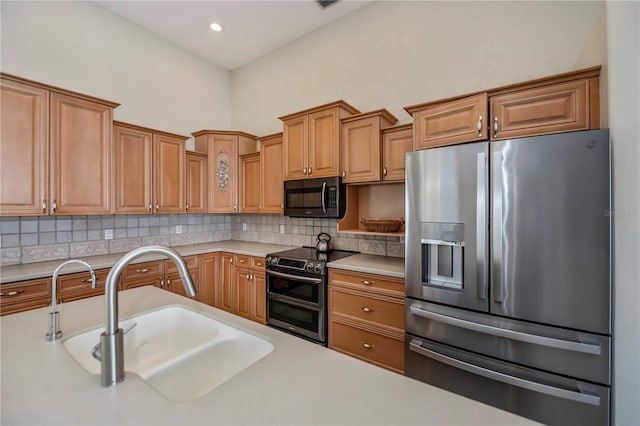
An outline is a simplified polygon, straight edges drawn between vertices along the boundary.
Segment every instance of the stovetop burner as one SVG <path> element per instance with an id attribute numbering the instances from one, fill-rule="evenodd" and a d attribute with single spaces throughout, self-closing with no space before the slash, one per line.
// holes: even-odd
<path id="1" fill-rule="evenodd" d="M 270 254 L 267 256 L 298 260 L 305 260 L 323 262 L 329 262 L 333 261 L 356 254 L 357 252 L 338 250 L 332 250 L 328 252 L 319 252 L 313 247 L 300 247 L 293 249 Z"/>

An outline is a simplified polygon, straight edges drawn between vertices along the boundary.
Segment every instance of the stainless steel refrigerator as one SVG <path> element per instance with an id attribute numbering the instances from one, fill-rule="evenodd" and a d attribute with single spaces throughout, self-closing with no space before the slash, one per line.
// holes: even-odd
<path id="1" fill-rule="evenodd" d="M 611 287 L 610 154 L 609 135 L 607 129 L 437 148 L 409 153 L 406 158 L 406 235 L 405 244 L 406 318 L 405 375 L 547 424 L 569 425 L 608 424 L 610 420 L 611 354 Z"/>

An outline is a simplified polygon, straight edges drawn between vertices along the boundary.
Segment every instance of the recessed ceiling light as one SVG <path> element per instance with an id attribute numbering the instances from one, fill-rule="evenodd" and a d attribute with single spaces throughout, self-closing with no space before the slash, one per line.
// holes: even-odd
<path id="1" fill-rule="evenodd" d="M 216 32 L 221 32 L 225 29 L 224 28 L 221 24 L 215 22 L 210 25 L 210 27 L 211 29 Z"/>

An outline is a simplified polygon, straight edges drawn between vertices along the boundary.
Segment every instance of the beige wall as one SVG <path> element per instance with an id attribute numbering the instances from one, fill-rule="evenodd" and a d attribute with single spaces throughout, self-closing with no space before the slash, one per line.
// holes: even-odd
<path id="1" fill-rule="evenodd" d="M 614 251 L 614 401 L 614 422 L 619 425 L 640 425 L 640 230 L 640 24 L 640 2 L 607 2 L 607 21 L 609 93 L 609 123 L 611 131 L 613 163 Z"/>
<path id="2" fill-rule="evenodd" d="M 174 45 L 98 6 L 87 2 L 14 2 L 2 1 L 1 71 L 122 103 L 114 112 L 114 119 L 186 135 L 203 128 L 228 128 L 230 124 L 230 77 L 229 72 Z"/>
<path id="3" fill-rule="evenodd" d="M 601 37 L 592 37 L 605 6 L 600 2 L 385 2 L 379 0 L 336 22 L 313 32 L 255 61 L 232 72 L 232 127 L 262 135 L 282 129 L 276 117 L 337 99 L 343 99 L 363 111 L 386 107 L 403 122 L 410 122 L 410 116 L 401 108 L 408 105 L 568 71 L 581 67 L 601 64 L 607 57 Z"/>

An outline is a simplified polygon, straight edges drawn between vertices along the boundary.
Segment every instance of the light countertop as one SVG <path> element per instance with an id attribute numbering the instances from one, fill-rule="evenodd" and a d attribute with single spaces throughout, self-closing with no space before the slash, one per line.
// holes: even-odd
<path id="1" fill-rule="evenodd" d="M 127 372 L 125 381 L 114 387 L 101 388 L 99 376 L 88 373 L 74 361 L 62 346 L 64 339 L 80 332 L 104 324 L 104 297 L 100 296 L 59 305 L 63 338 L 54 342 L 45 342 L 48 308 L 43 308 L 1 317 L 1 424 L 78 424 L 87 425 L 100 424 L 245 425 L 270 424 L 293 425 L 316 424 L 363 424 L 396 425 L 404 424 L 507 425 L 535 424 L 529 420 L 374 366 L 334 351 L 163 290 L 152 287 L 144 287 L 119 292 L 120 319 L 170 304 L 183 304 L 223 322 L 270 341 L 275 347 L 271 353 L 200 398 L 184 403 L 170 402 L 134 374 Z"/>
<path id="2" fill-rule="evenodd" d="M 263 257 L 270 253 L 286 250 L 295 247 L 283 245 L 228 240 L 216 242 L 172 247 L 182 256 L 196 255 L 204 253 L 221 251 L 247 255 Z M 0 283 L 4 283 L 34 279 L 52 276 L 54 270 L 62 263 L 68 259 L 24 264 L 2 267 L 0 271 Z M 78 258 L 87 262 L 95 269 L 110 268 L 126 253 L 115 253 L 117 254 L 102 255 Z M 164 259 L 164 256 L 151 254 L 139 257 L 132 263 L 137 263 Z M 71 264 L 62 271 L 65 274 L 84 271 L 84 267 L 77 264 Z"/>
<path id="3" fill-rule="evenodd" d="M 332 268 L 348 270 L 358 272 L 376 274 L 399 278 L 404 278 L 404 258 L 382 256 L 378 255 L 358 254 L 327 263 L 327 267 Z"/>

